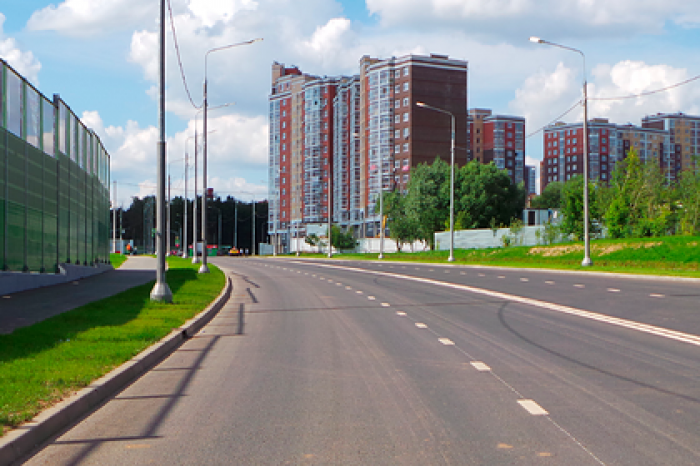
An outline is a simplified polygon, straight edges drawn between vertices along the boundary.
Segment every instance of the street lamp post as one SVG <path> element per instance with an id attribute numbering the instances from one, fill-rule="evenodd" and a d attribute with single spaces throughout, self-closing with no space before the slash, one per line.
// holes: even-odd
<path id="1" fill-rule="evenodd" d="M 158 143 L 157 182 L 157 255 L 156 282 L 150 294 L 150 300 L 155 301 L 172 303 L 172 293 L 166 281 L 165 266 L 166 262 L 165 253 L 165 182 L 166 160 L 165 117 L 165 22 L 166 18 L 165 11 L 165 0 L 160 1 L 160 51 L 159 63 L 160 73 L 159 86 L 160 90 L 159 115 L 159 127 L 160 139 Z"/>
<path id="2" fill-rule="evenodd" d="M 448 262 L 453 262 L 454 260 L 454 198 L 455 160 L 455 118 L 454 114 L 446 110 L 445 110 L 431 106 L 422 102 L 417 102 L 416 105 L 421 107 L 436 111 L 449 115 L 451 118 L 451 164 L 450 187 L 450 245 Z"/>
<path id="3" fill-rule="evenodd" d="M 251 40 L 210 49 L 205 54 L 205 59 L 203 93 L 203 164 L 203 180 L 202 213 L 202 225 L 203 231 L 206 225 L 207 209 L 206 210 L 208 184 L 207 175 L 207 109 L 208 105 L 207 94 L 207 71 L 208 57 L 211 53 L 231 48 L 242 45 L 247 45 L 262 40 L 261 38 Z M 207 246 L 206 235 L 204 234 L 202 239 L 203 246 L 202 265 L 200 266 L 199 273 L 209 273 L 206 251 Z"/>
<path id="4" fill-rule="evenodd" d="M 584 214 L 584 256 L 581 265 L 585 267 L 593 265 L 590 255 L 589 206 L 588 179 L 589 164 L 588 143 L 588 137 L 587 92 L 586 70 L 585 55 L 581 50 L 551 42 L 542 39 L 538 37 L 532 36 L 529 40 L 534 43 L 545 44 L 575 52 L 581 55 L 583 62 L 583 131 L 584 135 L 583 140 L 583 173 L 584 181 L 583 192 Z"/>

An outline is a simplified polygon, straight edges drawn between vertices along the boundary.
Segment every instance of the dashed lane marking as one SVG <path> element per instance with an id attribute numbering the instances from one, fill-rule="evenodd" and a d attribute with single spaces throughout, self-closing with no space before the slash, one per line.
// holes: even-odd
<path id="1" fill-rule="evenodd" d="M 406 312 L 402 311 L 396 311 L 396 315 L 399 316 L 405 316 L 407 315 Z"/>
<path id="2" fill-rule="evenodd" d="M 534 415 L 548 415 L 549 413 L 544 409 L 540 405 L 534 401 L 529 399 L 522 400 L 518 400 L 518 404 L 520 404 L 529 414 Z"/>
<path id="3" fill-rule="evenodd" d="M 483 372 L 487 372 L 492 371 L 490 367 L 484 363 L 479 361 L 473 361 L 469 363 L 477 370 Z"/>
<path id="4" fill-rule="evenodd" d="M 423 323 L 418 322 L 414 325 L 418 328 L 425 329 L 429 327 L 427 325 Z"/>
<path id="5" fill-rule="evenodd" d="M 381 306 L 384 307 L 390 307 L 390 303 L 381 303 Z"/>
<path id="6" fill-rule="evenodd" d="M 612 288 L 607 288 L 608 293 L 609 292 L 618 293 L 620 292 L 620 289 Z"/>
<path id="7" fill-rule="evenodd" d="M 455 343 L 451 340 L 448 338 L 439 338 L 438 341 L 444 345 L 455 345 Z"/>
<path id="8" fill-rule="evenodd" d="M 654 335 L 700 347 L 700 336 L 651 325 L 620 318 L 614 317 L 599 313 L 544 301 L 485 289 L 467 285 L 445 282 L 437 280 L 393 273 L 375 271 L 332 265 L 321 265 L 321 267 L 334 268 L 345 270 L 353 270 L 367 274 L 374 274 L 397 278 L 403 280 L 430 284 L 458 290 L 467 291 L 472 293 L 537 307 L 548 310 L 633 330 Z M 657 294 L 653 297 L 665 298 L 665 295 Z"/>

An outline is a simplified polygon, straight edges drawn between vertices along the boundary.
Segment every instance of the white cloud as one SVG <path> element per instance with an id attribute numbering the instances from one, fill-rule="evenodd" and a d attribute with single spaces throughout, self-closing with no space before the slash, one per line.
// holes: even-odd
<path id="1" fill-rule="evenodd" d="M 3 25 L 5 21 L 5 16 L 0 12 L 0 56 L 6 61 L 18 72 L 36 86 L 38 83 L 38 75 L 41 68 L 40 62 L 36 59 L 31 51 L 22 51 L 14 38 L 6 37 L 3 31 Z"/>
<path id="2" fill-rule="evenodd" d="M 120 30 L 128 30 L 138 25 L 155 21 L 158 17 L 158 7 L 157 2 L 138 0 L 66 0 L 56 5 L 51 5 L 33 13 L 27 24 L 28 29 L 33 31 L 42 30 L 54 31 L 68 36 L 81 37 L 93 36 Z"/>
<path id="3" fill-rule="evenodd" d="M 696 114 L 700 111 L 700 91 L 695 83 L 676 87 L 675 85 L 688 79 L 689 75 L 687 69 L 661 64 L 653 65 L 638 61 L 625 60 L 613 65 L 598 65 L 593 71 L 595 82 L 590 91 L 590 117 L 605 117 L 614 122 L 623 124 L 629 122 L 639 125 L 643 116 L 659 112 L 664 113 L 682 112 Z M 641 94 L 667 88 L 667 90 L 642 97 L 616 100 L 595 100 L 599 98 L 622 97 Z"/>
<path id="4" fill-rule="evenodd" d="M 213 2 L 210 0 L 190 0 L 188 8 L 194 16 L 200 18 L 204 26 L 210 27 L 219 22 L 227 22 L 234 18 L 237 12 L 247 10 L 255 10 L 258 6 L 258 2 L 254 0 L 231 0 L 224 2 Z"/>
<path id="5" fill-rule="evenodd" d="M 574 72 L 560 62 L 552 73 L 541 71 L 525 80 L 523 84 L 515 93 L 515 98 L 510 104 L 511 109 L 516 115 L 525 116 L 527 124 L 527 132 L 530 133 L 551 122 L 563 113 L 581 98 L 582 91 L 577 85 Z M 581 112 L 577 108 L 561 119 L 565 121 L 574 121 L 581 117 Z"/>
<path id="6" fill-rule="evenodd" d="M 340 60 L 344 60 L 347 56 L 344 50 L 354 41 L 352 37 L 350 20 L 343 18 L 332 18 L 326 24 L 317 27 L 312 36 L 307 40 L 302 40 L 299 44 L 298 49 L 299 55 L 304 55 L 308 54 L 327 66 L 331 63 L 335 63 Z M 356 57 L 352 62 L 357 63 L 360 57 Z"/>
<path id="7" fill-rule="evenodd" d="M 629 34 L 635 34 L 660 32 L 668 22 L 693 27 L 700 23 L 700 3 L 683 0 L 669 0 L 662 2 L 654 0 L 490 0 L 367 0 L 367 7 L 370 13 L 378 16 L 382 25 L 388 27 L 411 25 L 418 28 L 425 28 L 439 24 L 445 27 L 461 29 L 500 40 L 508 36 L 527 37 L 531 34 L 554 34 L 559 37 L 588 36 L 592 34 L 620 37 Z"/>

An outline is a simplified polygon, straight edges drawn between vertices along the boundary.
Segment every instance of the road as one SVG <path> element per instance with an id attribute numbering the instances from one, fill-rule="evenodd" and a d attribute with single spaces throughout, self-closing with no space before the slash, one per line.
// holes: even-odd
<path id="1" fill-rule="evenodd" d="M 230 273 L 235 283 L 231 301 L 213 321 L 164 362 L 71 429 L 49 443 L 25 464 L 80 465 L 168 464 L 179 465 L 508 465 L 696 465 L 700 463 L 700 321 L 697 310 L 700 282 L 446 265 L 241 258 L 218 258 L 212 261 Z"/>

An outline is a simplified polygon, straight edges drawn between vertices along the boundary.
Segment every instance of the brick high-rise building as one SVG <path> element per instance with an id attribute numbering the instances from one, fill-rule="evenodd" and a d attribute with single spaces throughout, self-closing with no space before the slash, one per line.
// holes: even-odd
<path id="1" fill-rule="evenodd" d="M 700 116 L 692 116 L 681 113 L 669 114 L 660 113 L 655 115 L 647 116 L 642 119 L 642 127 L 669 131 L 669 144 L 665 146 L 660 166 L 669 181 L 675 181 L 682 170 L 694 168 L 695 164 L 693 157 L 700 154 Z"/>
<path id="2" fill-rule="evenodd" d="M 493 162 L 498 168 L 506 170 L 514 184 L 526 182 L 524 170 L 525 164 L 525 121 L 523 117 L 499 115 L 493 115 L 490 109 L 470 109 L 469 114 L 469 160 L 475 160 L 485 164 Z"/>
<path id="3" fill-rule="evenodd" d="M 642 161 L 652 160 L 663 161 L 665 150 L 669 143 L 669 132 L 661 129 L 640 127 L 632 125 L 617 125 L 604 118 L 599 118 L 588 121 L 589 137 L 589 179 L 594 180 L 608 181 L 616 163 L 625 158 L 631 147 L 637 150 Z M 583 123 L 569 124 L 559 122 L 544 129 L 544 157 L 540 167 L 540 193 L 551 182 L 556 181 L 565 182 L 577 174 L 583 174 Z"/>
<path id="4" fill-rule="evenodd" d="M 269 172 L 270 208 L 268 230 L 283 248 L 299 230 L 303 236 L 306 224 L 320 224 L 328 221 L 329 199 L 332 204 L 332 221 L 370 235 L 378 235 L 379 216 L 376 212 L 380 191 L 405 190 L 411 168 L 423 162 L 432 163 L 438 156 L 450 163 L 451 121 L 449 116 L 414 105 L 420 102 L 451 112 L 456 120 L 456 146 L 467 147 L 467 62 L 433 54 L 429 56 L 412 55 L 384 60 L 368 57 L 360 59 L 359 75 L 350 77 L 320 77 L 304 74 L 297 68 L 274 63 L 272 69 L 272 88 L 270 98 L 270 127 Z M 467 151 L 456 150 L 455 162 L 462 166 L 467 160 Z"/>

